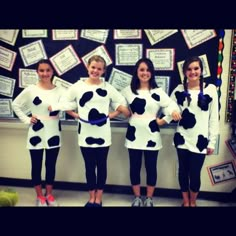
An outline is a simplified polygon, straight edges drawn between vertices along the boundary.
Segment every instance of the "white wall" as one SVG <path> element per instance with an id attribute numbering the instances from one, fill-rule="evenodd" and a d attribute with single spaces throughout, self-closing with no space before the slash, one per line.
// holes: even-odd
<path id="1" fill-rule="evenodd" d="M 23 124 L 18 122 L 14 123 L 4 122 L 0 121 L 0 177 L 23 179 L 30 179 L 30 159 L 28 151 L 25 147 L 26 143 L 27 127 Z M 222 80 L 220 103 L 221 103 L 220 118 L 220 142 L 219 155 L 215 155 L 207 157 L 202 170 L 202 181 L 201 190 L 213 192 L 231 192 L 235 187 L 236 181 L 234 180 L 212 186 L 207 171 L 207 166 L 216 164 L 234 159 L 225 144 L 225 142 L 231 135 L 230 124 L 225 122 L 225 111 L 227 104 L 227 92 L 229 76 L 232 30 L 225 30 L 224 45 L 224 54 Z M 77 126 L 63 125 L 62 139 L 63 143 L 60 153 L 57 165 L 57 171 L 56 180 L 60 181 L 85 183 L 85 176 L 84 163 L 77 142 Z M 108 173 L 107 184 L 120 185 L 130 185 L 129 174 L 128 152 L 124 146 L 125 128 L 112 128 L 112 137 L 113 143 L 109 151 L 108 164 Z M 158 178 L 157 187 L 169 189 L 179 189 L 178 180 L 176 174 L 177 161 L 175 148 L 171 145 L 174 131 L 173 129 L 162 129 L 163 149 L 159 151 L 158 164 Z M 142 171 L 142 185 L 145 186 L 145 171 L 143 166 Z M 43 175 L 44 177 L 44 168 Z"/>

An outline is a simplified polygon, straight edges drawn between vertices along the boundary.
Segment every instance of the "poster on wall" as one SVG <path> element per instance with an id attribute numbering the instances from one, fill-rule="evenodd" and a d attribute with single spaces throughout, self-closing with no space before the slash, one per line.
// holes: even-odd
<path id="1" fill-rule="evenodd" d="M 17 55 L 17 53 L 11 50 L 4 47 L 0 46 L 0 67 L 1 67 L 9 71 L 12 71 L 13 66 Z"/>
<path id="2" fill-rule="evenodd" d="M 70 45 L 68 46 L 50 58 L 50 60 L 53 65 L 59 76 L 62 75 L 68 71 L 81 63 L 81 62 L 72 45 Z"/>
<path id="3" fill-rule="evenodd" d="M 43 59 L 47 59 L 47 56 L 44 45 L 42 40 L 38 40 L 23 46 L 19 48 L 19 51 L 25 67 L 27 67 L 31 65 L 36 64 L 39 60 Z"/>
<path id="4" fill-rule="evenodd" d="M 25 29 L 26 30 L 22 30 L 22 38 L 47 38 L 47 30 L 45 29 L 33 29 L 29 30 Z"/>
<path id="5" fill-rule="evenodd" d="M 13 113 L 12 104 L 12 99 L 0 99 L 0 117 L 6 118 L 6 117 L 10 118 L 8 117 L 14 117 Z"/>
<path id="6" fill-rule="evenodd" d="M 8 29 L 6 30 L 0 30 L 0 40 L 13 46 L 14 46 L 19 32 L 19 30 Z"/>
<path id="7" fill-rule="evenodd" d="M 227 162 L 226 162 L 214 165 L 207 167 L 207 169 L 212 185 L 218 184 L 223 182 L 231 180 L 236 178 L 236 174 L 235 163 L 234 161 L 229 161 Z"/>
<path id="8" fill-rule="evenodd" d="M 206 42 L 206 41 L 211 39 L 215 37 L 216 35 L 215 30 L 199 30 L 194 29 L 190 30 L 181 30 L 182 33 L 187 45 L 189 49 L 193 49 L 192 48 L 197 46 L 202 43 Z"/>

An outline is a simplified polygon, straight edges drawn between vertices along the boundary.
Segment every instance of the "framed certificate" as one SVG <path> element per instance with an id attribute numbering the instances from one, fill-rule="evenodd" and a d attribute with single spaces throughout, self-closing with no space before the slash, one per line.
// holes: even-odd
<path id="1" fill-rule="evenodd" d="M 39 80 L 38 75 L 36 71 L 37 70 L 29 69 L 24 69 L 20 68 L 19 71 L 19 87 L 21 88 L 25 88 L 29 86 L 29 85 L 36 84 L 38 81 Z"/>
<path id="2" fill-rule="evenodd" d="M 84 56 L 83 55 L 82 60 L 85 66 L 87 67 L 88 62 L 89 58 L 93 56 L 94 55 L 98 55 L 102 57 L 103 57 L 106 62 L 106 64 L 108 67 L 111 63 L 112 65 L 112 60 L 106 49 L 104 45 L 102 45 L 98 47 Z"/>
<path id="3" fill-rule="evenodd" d="M 53 40 L 78 40 L 78 30 L 74 30 L 70 29 L 72 30 L 52 30 L 52 36 Z"/>
<path id="4" fill-rule="evenodd" d="M 14 46 L 19 32 L 19 30 L 5 29 L 7 30 L 0 30 L 0 40 L 13 46 Z"/>
<path id="5" fill-rule="evenodd" d="M 72 84 L 71 83 L 60 78 L 56 76 L 54 76 L 53 80 L 53 84 L 59 87 L 64 87 L 62 88 L 68 89 Z"/>
<path id="6" fill-rule="evenodd" d="M 182 34 L 189 49 L 190 49 L 197 46 L 202 43 L 215 37 L 216 37 L 216 35 L 215 30 L 181 30 Z"/>
<path id="7" fill-rule="evenodd" d="M 147 49 L 146 52 L 146 56 L 151 60 L 152 60 L 155 70 L 174 70 L 175 58 L 175 49 L 170 48 L 166 48 L 164 49 Z"/>
<path id="8" fill-rule="evenodd" d="M 114 30 L 114 39 L 141 39 L 142 37 L 141 30 L 126 29 L 122 29 L 120 30 Z"/>
<path id="9" fill-rule="evenodd" d="M 26 30 L 22 30 L 22 37 L 25 38 L 46 38 L 48 37 L 47 32 L 47 30 L 45 29 L 34 29 L 30 30 L 24 29 Z"/>
<path id="10" fill-rule="evenodd" d="M 5 95 L 3 96 L 13 97 L 13 94 L 15 86 L 15 79 L 10 78 L 0 75 L 0 94 Z"/>
<path id="11" fill-rule="evenodd" d="M 169 94 L 169 87 L 170 77 L 168 76 L 155 76 L 156 84 L 157 82 L 158 87 L 160 87 L 167 93 L 165 94 Z"/>
<path id="12" fill-rule="evenodd" d="M 115 57 L 116 55 L 116 65 L 120 66 L 123 65 L 135 65 L 137 61 L 141 58 L 142 58 L 143 52 L 143 45 L 141 44 L 116 44 L 115 46 L 116 52 Z"/>
<path id="13" fill-rule="evenodd" d="M 14 117 L 12 106 L 12 99 L 0 99 L 0 116 L 1 118 Z"/>
<path id="14" fill-rule="evenodd" d="M 37 40 L 39 41 L 36 41 L 26 45 L 19 48 L 20 54 L 23 61 L 25 67 L 29 66 L 36 63 L 40 60 L 43 59 L 47 59 L 46 51 L 45 50 L 42 40 Z"/>
<path id="15" fill-rule="evenodd" d="M 102 29 L 96 30 L 92 29 L 89 29 L 85 30 L 81 30 L 81 37 L 86 39 L 95 41 L 101 43 L 105 44 L 107 39 L 109 30 Z"/>
<path id="16" fill-rule="evenodd" d="M 68 46 L 50 58 L 50 60 L 58 74 L 59 75 L 61 75 L 65 73 L 76 66 L 80 64 L 81 61 L 80 60 L 72 46 L 73 45 L 70 45 Z"/>
<path id="17" fill-rule="evenodd" d="M 175 29 L 171 30 L 166 30 L 164 29 L 160 30 L 148 29 L 150 30 L 146 29 L 148 30 L 144 30 L 149 40 L 151 45 L 153 45 L 169 37 L 178 32 L 179 31 Z"/>
<path id="18" fill-rule="evenodd" d="M 129 74 L 119 70 L 115 68 L 113 68 L 108 82 L 112 85 L 119 91 L 120 91 L 129 85 L 130 85 L 132 79 L 132 75 Z"/>
<path id="19" fill-rule="evenodd" d="M 12 70 L 16 57 L 17 53 L 4 47 L 0 46 L 0 67 L 1 67 L 9 71 L 13 71 Z"/>
<path id="20" fill-rule="evenodd" d="M 218 184 L 229 180 L 235 180 L 236 176 L 236 170 L 234 161 L 227 161 L 229 162 L 225 162 L 215 165 L 214 165 L 207 167 L 207 169 L 212 185 Z"/>

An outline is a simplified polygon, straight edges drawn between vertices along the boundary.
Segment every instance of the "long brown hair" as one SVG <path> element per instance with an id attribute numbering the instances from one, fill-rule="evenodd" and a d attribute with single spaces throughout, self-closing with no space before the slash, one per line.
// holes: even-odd
<path id="1" fill-rule="evenodd" d="M 138 94 L 137 91 L 140 87 L 140 81 L 137 74 L 138 70 L 139 67 L 141 63 L 145 63 L 147 66 L 151 74 L 151 79 L 149 81 L 149 89 L 158 88 L 157 84 L 155 80 L 155 73 L 154 66 L 152 62 L 149 58 L 140 58 L 136 63 L 134 68 L 134 72 L 132 78 L 131 85 L 131 89 L 134 94 Z"/>
<path id="2" fill-rule="evenodd" d="M 184 79 L 183 83 L 185 95 L 187 99 L 188 103 L 188 107 L 190 105 L 191 101 L 191 97 L 188 91 L 187 80 L 186 73 L 190 64 L 194 62 L 198 62 L 201 70 L 200 81 L 200 91 L 198 97 L 198 99 L 200 103 L 204 102 L 203 89 L 203 81 L 204 83 L 203 76 L 203 65 L 201 60 L 198 56 L 194 56 L 185 60 L 184 64 L 183 65 L 183 69 Z"/>

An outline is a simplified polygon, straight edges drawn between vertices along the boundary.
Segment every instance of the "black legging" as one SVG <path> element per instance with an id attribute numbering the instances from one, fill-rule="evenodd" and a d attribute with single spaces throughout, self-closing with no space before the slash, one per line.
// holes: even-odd
<path id="1" fill-rule="evenodd" d="M 154 151 L 148 150 L 128 149 L 129 153 L 130 167 L 130 176 L 131 184 L 134 185 L 139 185 L 141 182 L 140 178 L 140 174 L 142 163 L 142 154 L 144 153 L 145 166 L 146 170 L 146 184 L 149 186 L 155 186 L 157 181 L 157 165 L 158 151 L 156 150 Z"/>
<path id="2" fill-rule="evenodd" d="M 46 153 L 45 166 L 46 170 L 45 179 L 46 185 L 53 185 L 55 177 L 56 167 L 56 163 L 58 155 L 60 149 L 59 147 L 57 148 L 49 149 L 45 149 Z M 34 186 L 41 185 L 42 180 L 41 179 L 41 175 L 42 165 L 43 155 L 44 149 L 38 149 L 40 150 L 33 149 L 35 150 L 30 150 L 31 159 L 31 163 L 32 167 L 31 172 L 32 182 Z"/>
<path id="3" fill-rule="evenodd" d="M 80 147 L 84 159 L 86 172 L 86 177 L 88 189 L 89 191 L 96 190 L 103 190 L 106 182 L 107 176 L 107 159 L 109 148 L 109 147 L 90 148 L 88 147 Z M 95 170 L 97 166 L 97 177 Z"/>
<path id="4" fill-rule="evenodd" d="M 179 162 L 179 175 L 178 173 L 180 187 L 182 192 L 187 192 L 190 190 L 194 192 L 199 192 L 200 187 L 201 183 L 200 177 L 201 171 L 205 158 L 205 154 L 195 153 L 188 151 L 190 150 L 182 149 L 177 149 L 178 158 Z"/>

